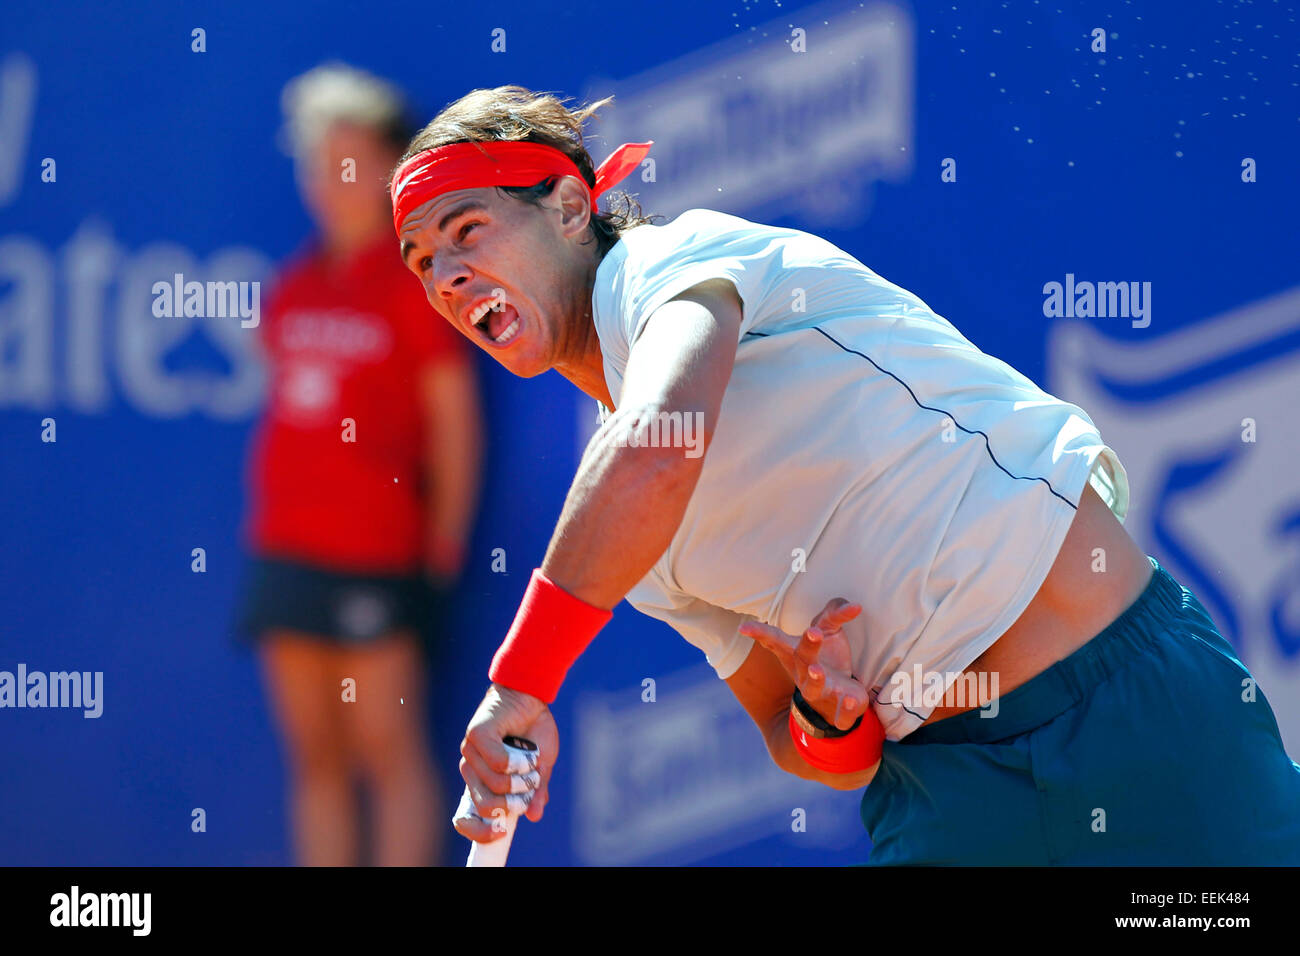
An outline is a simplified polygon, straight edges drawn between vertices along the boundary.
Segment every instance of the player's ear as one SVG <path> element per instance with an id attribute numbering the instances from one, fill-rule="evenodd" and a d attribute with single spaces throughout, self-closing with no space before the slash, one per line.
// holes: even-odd
<path id="1" fill-rule="evenodd" d="M 563 235 L 567 238 L 585 233 L 590 219 L 594 217 L 596 211 L 591 202 L 589 189 L 585 183 L 576 176 L 560 176 L 551 194 L 561 213 L 561 227 Z"/>

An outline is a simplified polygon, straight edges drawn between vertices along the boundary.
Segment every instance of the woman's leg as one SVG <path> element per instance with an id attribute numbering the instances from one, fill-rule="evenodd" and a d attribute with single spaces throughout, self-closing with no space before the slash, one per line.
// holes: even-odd
<path id="1" fill-rule="evenodd" d="M 336 646 L 321 638 L 289 630 L 268 631 L 260 649 L 268 690 L 287 753 L 293 839 L 296 863 L 311 866 L 353 866 L 359 863 L 359 812 L 344 728 L 344 709 L 353 705 L 343 702 L 341 682 L 345 674 Z"/>
<path id="2" fill-rule="evenodd" d="M 362 772 L 371 792 L 374 817 L 374 864 L 384 866 L 404 865 L 427 866 L 440 862 L 444 835 L 447 828 L 440 785 L 429 753 L 426 720 L 424 663 L 416 635 L 404 629 L 369 643 L 342 651 L 346 673 L 356 679 L 357 701 L 346 712 L 345 730 L 353 760 Z"/>

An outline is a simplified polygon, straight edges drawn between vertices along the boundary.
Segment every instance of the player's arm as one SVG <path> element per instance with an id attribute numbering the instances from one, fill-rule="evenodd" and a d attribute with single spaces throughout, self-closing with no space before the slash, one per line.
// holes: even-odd
<path id="1" fill-rule="evenodd" d="M 699 478 L 733 368 L 743 308 L 734 284 L 726 280 L 711 280 L 692 287 L 655 310 L 646 323 L 630 354 L 618 406 L 586 449 L 540 571 L 555 589 L 539 600 L 554 602 L 557 591 L 570 606 L 537 614 L 530 621 L 562 620 L 572 627 L 572 614 L 607 614 L 650 570 L 674 537 Z M 494 659 L 493 682 L 463 738 L 461 769 L 478 815 L 489 820 L 494 810 L 506 810 L 508 756 L 501 739 L 511 733 L 538 744 L 540 782 L 527 808 L 528 819 L 540 821 L 559 744 L 554 722 L 543 698 L 512 688 L 497 669 L 498 665 L 530 682 L 537 655 L 550 652 L 561 632 L 546 641 L 528 641 L 526 653 L 502 657 L 510 638 Z M 662 411 L 701 421 L 697 449 L 649 445 L 651 425 Z M 461 834 L 481 842 L 494 838 L 487 824 L 458 816 L 455 825 Z"/>
<path id="2" fill-rule="evenodd" d="M 597 608 L 613 608 L 649 571 L 673 539 L 698 480 L 717 422 L 723 397 L 733 369 L 743 308 L 732 282 L 718 278 L 693 287 L 654 311 L 630 353 L 619 405 L 588 446 L 568 496 L 542 566 L 543 573 L 565 591 Z M 699 449 L 646 446 L 659 413 L 680 413 L 682 420 L 702 423 Z M 667 428 L 657 428 L 661 441 Z"/>
<path id="3" fill-rule="evenodd" d="M 804 779 L 813 780 L 839 790 L 856 790 L 867 786 L 877 771 L 879 762 L 861 772 L 838 774 L 825 772 L 808 764 L 798 752 L 788 729 L 789 713 L 796 684 L 786 666 L 772 653 L 756 642 L 741 667 L 725 681 L 734 695 L 759 728 L 773 761 L 783 770 Z M 816 689 L 807 685 L 802 688 L 805 697 L 815 700 Z"/>

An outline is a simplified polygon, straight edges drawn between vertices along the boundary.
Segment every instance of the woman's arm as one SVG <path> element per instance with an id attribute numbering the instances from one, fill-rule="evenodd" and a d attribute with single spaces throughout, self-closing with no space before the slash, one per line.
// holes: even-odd
<path id="1" fill-rule="evenodd" d="M 429 481 L 426 526 L 426 569 L 436 581 L 448 583 L 460 574 L 480 492 L 483 445 L 482 415 L 473 361 L 443 361 L 426 364 L 420 372 L 419 391 L 425 414 L 425 469 Z"/>

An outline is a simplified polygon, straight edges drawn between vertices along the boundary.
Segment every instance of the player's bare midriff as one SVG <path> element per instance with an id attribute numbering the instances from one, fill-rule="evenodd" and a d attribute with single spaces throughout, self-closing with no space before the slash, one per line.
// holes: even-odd
<path id="1" fill-rule="evenodd" d="M 1089 484 L 1085 489 L 1073 521 L 1052 568 L 1030 604 L 1009 629 L 968 667 L 966 673 L 997 673 L 999 697 L 1020 686 L 1087 643 L 1131 605 L 1147 586 L 1153 572 L 1150 561 Z M 929 724 L 973 708 L 979 704 L 936 708 L 924 723 Z M 1100 570 L 1102 556 L 1105 570 Z"/>

